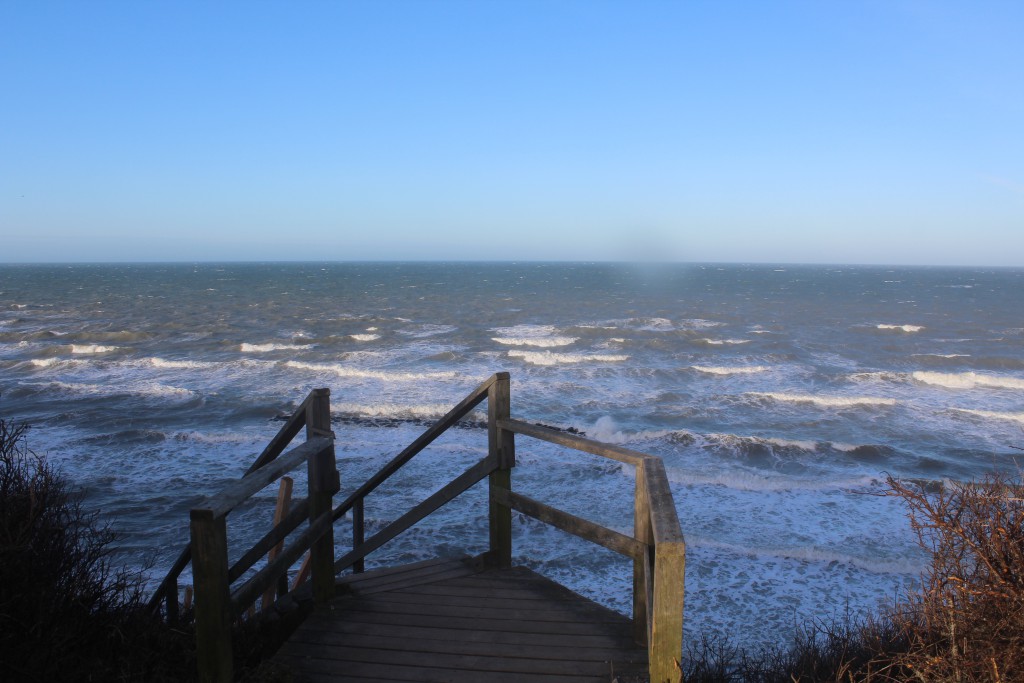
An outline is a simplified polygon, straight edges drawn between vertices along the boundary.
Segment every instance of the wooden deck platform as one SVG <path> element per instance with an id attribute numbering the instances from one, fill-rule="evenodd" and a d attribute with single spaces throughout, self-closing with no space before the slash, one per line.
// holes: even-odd
<path id="1" fill-rule="evenodd" d="M 647 651 L 633 642 L 631 620 L 523 567 L 493 570 L 474 558 L 429 561 L 342 577 L 338 582 L 338 598 L 315 609 L 274 657 L 276 662 L 292 671 L 297 682 L 376 681 L 465 682 L 608 683 L 617 672 L 646 670 Z"/>

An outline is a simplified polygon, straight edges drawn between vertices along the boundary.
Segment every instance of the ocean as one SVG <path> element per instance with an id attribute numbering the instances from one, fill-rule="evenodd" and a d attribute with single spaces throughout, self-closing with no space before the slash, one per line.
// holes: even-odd
<path id="1" fill-rule="evenodd" d="M 868 612 L 895 599 L 922 572 L 928 557 L 916 545 L 901 501 L 882 495 L 886 474 L 935 482 L 977 478 L 993 470 L 1017 471 L 1024 439 L 1024 269 L 693 264 L 638 266 L 592 263 L 206 263 L 186 264 L 0 266 L 0 416 L 30 423 L 29 446 L 59 466 L 121 535 L 117 558 L 159 579 L 188 536 L 188 509 L 239 476 L 312 387 L 330 387 L 342 494 L 348 493 L 496 370 L 511 372 L 513 415 L 663 457 L 687 542 L 686 632 L 728 635 L 747 647 L 784 642 L 807 619 Z M 628 534 L 632 528 L 633 468 L 519 437 L 513 488 Z M 616 609 L 629 613 L 631 563 L 619 556 L 518 515 L 514 522 L 514 559 Z M 486 432 L 472 415 L 462 429 L 451 430 L 366 502 L 368 536 L 451 479 L 486 452 Z M 485 490 L 480 485 L 369 558 L 368 566 L 487 549 Z M 276 490 L 269 489 L 229 519 L 229 539 L 235 555 L 270 527 Z M 350 520 L 335 528 L 339 552 L 347 547 Z"/>

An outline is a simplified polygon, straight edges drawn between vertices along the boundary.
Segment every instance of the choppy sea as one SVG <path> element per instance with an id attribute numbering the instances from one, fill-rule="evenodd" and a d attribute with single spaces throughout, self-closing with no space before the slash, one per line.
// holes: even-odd
<path id="1" fill-rule="evenodd" d="M 491 373 L 511 372 L 513 415 L 663 457 L 688 545 L 686 630 L 737 636 L 748 647 L 785 640 L 802 620 L 845 612 L 863 613 L 894 599 L 921 572 L 927 557 L 917 548 L 900 501 L 880 495 L 886 474 L 932 481 L 972 479 L 994 469 L 1017 471 L 1024 440 L 1024 270 L 834 266 L 702 265 L 647 266 L 547 263 L 304 263 L 0 266 L 0 416 L 31 423 L 29 446 L 62 468 L 122 534 L 118 557 L 159 577 L 188 537 L 188 508 L 239 476 L 312 387 L 330 387 L 343 493 L 350 491 Z M 632 468 L 520 438 L 514 488 L 626 533 L 632 529 Z M 515 559 L 617 609 L 628 613 L 631 569 L 627 560 L 526 518 L 515 517 Z M 453 429 L 366 502 L 369 534 L 461 472 L 486 451 L 486 433 L 470 419 L 465 429 Z M 370 565 L 486 549 L 485 491 L 479 486 L 371 557 Z M 232 515 L 229 536 L 235 554 L 269 527 L 275 491 Z M 348 521 L 338 522 L 338 551 L 347 547 Z"/>

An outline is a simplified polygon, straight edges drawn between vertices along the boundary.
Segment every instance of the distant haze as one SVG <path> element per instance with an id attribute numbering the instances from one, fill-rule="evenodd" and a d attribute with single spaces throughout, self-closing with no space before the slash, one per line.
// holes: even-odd
<path id="1" fill-rule="evenodd" d="M 0 12 L 0 263 L 86 261 L 449 260 L 710 261 L 1023 266 L 1024 255 L 1024 2 L 786 2 L 437 2 L 175 2 L 1 3 Z"/>

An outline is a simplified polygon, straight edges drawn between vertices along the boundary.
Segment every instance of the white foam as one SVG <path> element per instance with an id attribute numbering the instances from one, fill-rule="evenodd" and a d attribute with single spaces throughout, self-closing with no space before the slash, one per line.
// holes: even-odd
<path id="1" fill-rule="evenodd" d="M 804 440 L 796 440 L 777 438 L 762 438 L 761 440 L 769 444 L 785 448 L 796 448 L 808 451 L 815 451 L 818 445 L 816 441 Z"/>
<path id="2" fill-rule="evenodd" d="M 949 354 L 927 353 L 916 353 L 910 355 L 914 356 L 923 357 L 933 357 L 950 359 L 957 358 L 962 358 L 971 357 L 971 354 Z"/>
<path id="3" fill-rule="evenodd" d="M 882 330 L 896 330 L 909 333 L 917 332 L 925 328 L 922 326 L 907 324 L 900 325 L 888 324 L 878 324 L 875 328 Z"/>
<path id="4" fill-rule="evenodd" d="M 37 359 L 33 359 L 29 362 L 34 366 L 44 368 L 53 366 L 61 362 L 61 359 L 50 357 L 52 358 Z"/>
<path id="5" fill-rule="evenodd" d="M 831 478 L 800 478 L 787 475 L 776 475 L 772 476 L 740 470 L 729 472 L 691 472 L 669 467 L 666 472 L 670 482 L 691 486 L 719 486 L 734 490 L 757 492 L 776 492 L 806 490 L 817 491 L 858 489 L 878 484 L 877 478 L 867 476 L 843 480 Z"/>
<path id="6" fill-rule="evenodd" d="M 451 406 L 447 404 L 429 404 L 407 405 L 385 402 L 369 405 L 346 403 L 332 404 L 332 412 L 370 418 L 401 419 L 437 419 L 450 412 Z"/>
<path id="7" fill-rule="evenodd" d="M 109 396 L 126 394 L 150 397 L 160 397 L 189 398 L 195 393 L 188 389 L 156 383 L 142 383 L 133 385 L 103 384 L 71 383 L 59 382 L 51 382 L 48 386 L 72 393 L 96 396 Z"/>
<path id="8" fill-rule="evenodd" d="M 529 346 L 545 348 L 558 347 L 570 345 L 578 341 L 579 338 L 569 337 L 529 338 L 521 337 L 493 337 L 492 340 L 500 344 L 512 346 Z"/>
<path id="9" fill-rule="evenodd" d="M 570 345 L 576 342 L 578 338 L 560 335 L 555 327 L 550 325 L 534 325 L 524 324 L 510 327 L 500 327 L 492 330 L 500 335 L 491 339 L 500 344 L 515 346 L 529 346 L 545 348 L 550 348 Z"/>
<path id="10" fill-rule="evenodd" d="M 341 377 L 363 379 L 373 379 L 385 381 L 413 381 L 435 379 L 451 379 L 460 375 L 455 372 L 431 372 L 415 373 L 362 369 L 340 364 L 311 363 L 295 361 L 287 361 L 285 365 L 292 368 L 317 372 L 328 372 Z"/>
<path id="11" fill-rule="evenodd" d="M 557 353 L 549 351 L 536 352 L 512 350 L 508 352 L 508 357 L 520 358 L 533 365 L 552 366 L 562 364 L 597 362 L 621 362 L 629 359 L 629 355 L 565 353 Z"/>
<path id="12" fill-rule="evenodd" d="M 216 365 L 216 363 L 205 361 L 166 360 L 156 357 L 148 358 L 144 361 L 157 368 L 170 369 L 204 369 Z"/>
<path id="13" fill-rule="evenodd" d="M 705 338 L 701 340 L 707 344 L 714 345 L 732 345 L 745 344 L 750 342 L 752 340 L 736 339 L 715 339 Z"/>
<path id="14" fill-rule="evenodd" d="M 1024 389 L 1024 379 L 1004 376 L 979 374 L 974 372 L 954 373 L 946 373 L 917 371 L 912 374 L 913 379 L 922 383 L 956 389 L 992 388 L 1001 389 Z"/>
<path id="15" fill-rule="evenodd" d="M 353 334 L 349 337 L 355 340 L 365 342 L 374 341 L 380 339 L 380 335 L 374 334 Z"/>
<path id="16" fill-rule="evenodd" d="M 716 366 L 691 366 L 693 370 L 709 374 L 720 375 L 751 374 L 760 373 L 769 369 L 764 366 L 740 366 L 736 367 Z"/>
<path id="17" fill-rule="evenodd" d="M 280 350 L 307 350 L 313 348 L 312 344 L 267 343 L 263 344 L 258 344 L 242 343 L 239 350 L 243 353 L 257 353 L 270 352 Z"/>
<path id="18" fill-rule="evenodd" d="M 1024 412 L 1004 412 L 955 408 L 953 410 L 986 418 L 1001 420 L 1011 421 L 1024 424 Z"/>
<path id="19" fill-rule="evenodd" d="M 896 400 L 889 398 L 858 396 L 847 397 L 839 396 L 821 396 L 798 394 L 791 394 L 775 392 L 748 392 L 747 395 L 762 397 L 784 402 L 807 403 L 827 407 L 880 406 L 884 405 L 889 406 L 896 404 Z"/>
<path id="20" fill-rule="evenodd" d="M 792 548 L 750 548 L 705 537 L 694 536 L 686 540 L 689 546 L 695 548 L 711 548 L 748 556 L 780 558 L 827 564 L 834 562 L 851 566 L 877 574 L 893 574 L 918 576 L 924 566 L 920 561 L 908 560 L 870 560 L 858 555 L 845 554 L 826 549 L 810 547 Z"/>
<path id="21" fill-rule="evenodd" d="M 98 354 L 112 352 L 120 348 L 116 346 L 107 346 L 91 344 L 89 345 L 71 345 L 71 353 L 76 354 Z"/>

